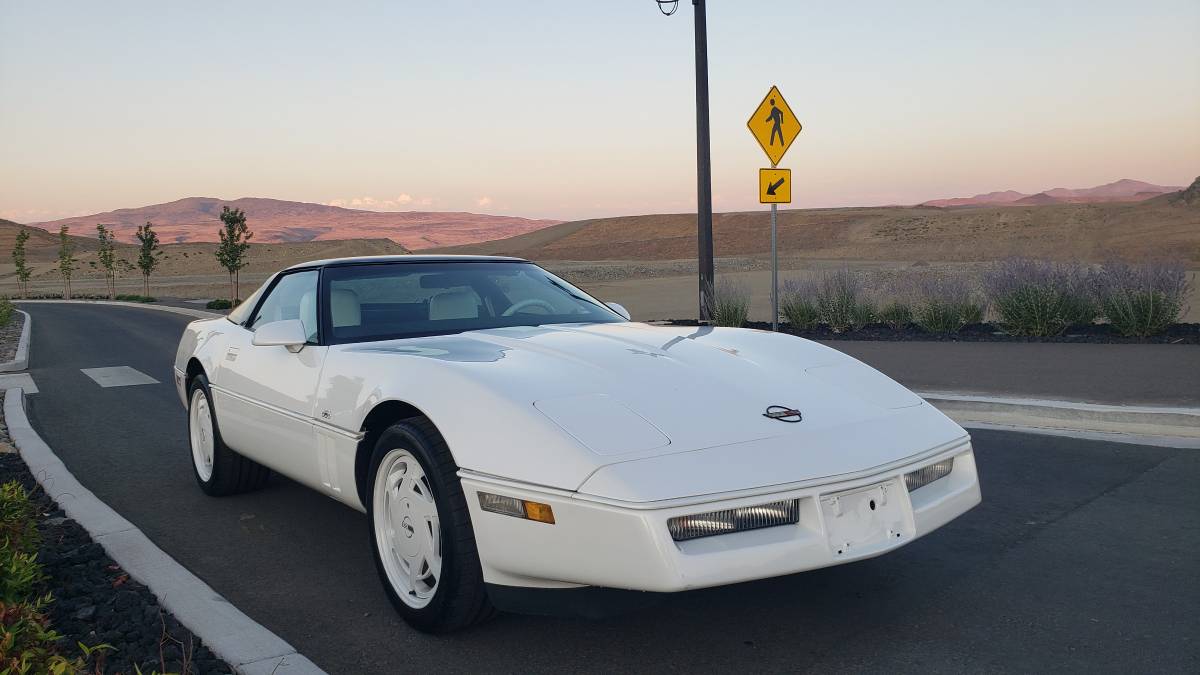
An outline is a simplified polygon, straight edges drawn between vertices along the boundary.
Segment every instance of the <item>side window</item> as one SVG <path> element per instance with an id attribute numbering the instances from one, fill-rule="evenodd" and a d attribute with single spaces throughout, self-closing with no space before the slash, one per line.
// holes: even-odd
<path id="1" fill-rule="evenodd" d="M 239 325 L 245 325 L 263 292 L 273 282 L 273 277 L 271 277 L 261 286 L 229 313 L 226 317 L 231 321 Z"/>
<path id="2" fill-rule="evenodd" d="M 318 272 L 313 270 L 289 274 L 281 278 L 265 299 L 247 328 L 253 330 L 266 323 L 289 319 L 298 319 L 304 324 L 310 344 L 316 342 L 318 329 L 316 303 L 318 280 Z"/>

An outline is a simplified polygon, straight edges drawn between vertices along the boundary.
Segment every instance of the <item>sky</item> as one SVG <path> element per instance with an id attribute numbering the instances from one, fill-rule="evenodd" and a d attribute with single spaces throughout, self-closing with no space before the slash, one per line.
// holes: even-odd
<path id="1" fill-rule="evenodd" d="M 0 0 L 0 218 L 31 222 L 164 202 L 190 196 L 275 198 L 383 210 L 456 210 L 559 219 L 696 210 L 693 8 L 684 0 L 675 16 L 663 17 L 652 0 L 571 1 L 203 2 Z M 757 209 L 757 168 L 770 166 L 745 124 L 771 85 L 778 85 L 805 128 L 779 165 L 794 171 L 793 207 L 894 204 L 1005 189 L 1035 192 L 1054 187 L 1088 187 L 1122 178 L 1185 186 L 1200 173 L 1200 3 L 1195 0 L 885 1 L 852 3 L 708 0 L 714 209 L 718 211 Z"/>

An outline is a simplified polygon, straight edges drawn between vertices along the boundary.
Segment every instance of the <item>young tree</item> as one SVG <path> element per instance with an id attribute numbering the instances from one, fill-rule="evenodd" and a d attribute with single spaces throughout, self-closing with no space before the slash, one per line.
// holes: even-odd
<path id="1" fill-rule="evenodd" d="M 74 254 L 74 246 L 69 237 L 69 228 L 65 225 L 60 227 L 59 239 L 60 237 L 60 246 L 58 254 L 58 264 L 60 273 L 64 281 L 64 288 L 63 299 L 70 299 L 71 295 L 71 281 L 73 273 L 77 268 L 76 264 L 77 260 Z"/>
<path id="2" fill-rule="evenodd" d="M 23 299 L 28 296 L 28 282 L 31 276 L 31 270 L 28 268 L 26 258 L 26 243 L 30 236 L 28 230 L 23 226 L 16 235 L 12 256 L 15 268 L 18 285 L 18 289 Z"/>
<path id="3" fill-rule="evenodd" d="M 220 217 L 224 227 L 219 231 L 220 243 L 215 254 L 220 264 L 228 271 L 230 278 L 231 302 L 236 303 L 239 296 L 240 286 L 240 278 L 239 271 L 248 264 L 247 255 L 253 233 L 248 229 L 244 212 L 240 209 L 231 209 L 227 206 L 224 206 Z"/>
<path id="4" fill-rule="evenodd" d="M 115 278 L 116 278 L 114 237 L 113 232 L 102 224 L 98 224 L 97 229 L 99 242 L 98 257 L 99 263 L 105 273 L 107 293 L 110 300 L 115 297 Z"/>
<path id="5" fill-rule="evenodd" d="M 162 254 L 159 245 L 158 234 L 152 230 L 152 222 L 148 221 L 144 226 L 139 226 L 135 235 L 140 245 L 137 266 L 141 271 L 144 284 L 144 295 L 149 297 L 149 278 L 159 262 L 159 258 Z"/>

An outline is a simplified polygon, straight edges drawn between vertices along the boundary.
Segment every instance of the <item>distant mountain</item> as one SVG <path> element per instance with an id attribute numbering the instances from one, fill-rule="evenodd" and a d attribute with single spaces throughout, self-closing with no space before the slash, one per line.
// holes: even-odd
<path id="1" fill-rule="evenodd" d="M 386 238 L 412 249 L 472 243 L 514 236 L 556 224 L 561 221 L 458 212 L 381 212 L 350 209 L 319 204 L 260 198 L 222 199 L 203 197 L 192 197 L 166 203 L 33 224 L 56 233 L 60 225 L 68 225 L 73 234 L 94 236 L 96 224 L 111 225 L 119 241 L 132 242 L 137 227 L 151 220 L 163 243 L 213 242 L 218 240 L 219 216 L 223 205 L 244 210 L 256 243 L 299 242 L 323 240 Z"/>
<path id="2" fill-rule="evenodd" d="M 1182 190 L 1182 186 L 1162 186 L 1130 179 L 1123 179 L 1096 187 L 1079 189 L 1055 188 L 1034 194 L 1026 194 L 1015 191 L 992 192 L 971 197 L 940 199 L 924 202 L 918 206 L 943 207 L 1012 205 L 1017 206 L 1075 203 L 1120 202 L 1135 202 Z"/>

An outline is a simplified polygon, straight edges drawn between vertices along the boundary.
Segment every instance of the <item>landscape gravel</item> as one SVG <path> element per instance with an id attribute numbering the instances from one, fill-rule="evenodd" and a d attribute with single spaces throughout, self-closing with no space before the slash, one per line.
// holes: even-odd
<path id="1" fill-rule="evenodd" d="M 0 483 L 16 480 L 28 490 L 41 518 L 38 526 L 42 540 L 38 558 L 46 575 L 45 590 L 54 594 L 48 610 L 51 625 L 62 637 L 58 643 L 59 652 L 68 657 L 81 656 L 80 643 L 89 647 L 103 644 L 109 646 L 100 658 L 98 672 L 130 674 L 135 672 L 192 674 L 231 673 L 232 669 L 218 658 L 160 605 L 148 588 L 129 577 L 77 523 L 69 518 L 39 486 L 18 454 L 0 454 Z M 8 442 L 6 429 L 0 440 Z"/>
<path id="2" fill-rule="evenodd" d="M 0 328 L 0 364 L 15 359 L 20 337 L 23 328 L 25 319 L 24 315 L 19 312 L 13 312 L 11 321 L 8 325 Z"/>

